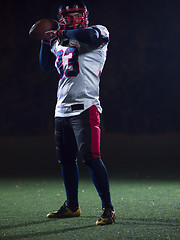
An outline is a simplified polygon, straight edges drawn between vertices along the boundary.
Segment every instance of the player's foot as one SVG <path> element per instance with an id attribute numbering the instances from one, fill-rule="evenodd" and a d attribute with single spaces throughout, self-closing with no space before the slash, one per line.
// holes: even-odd
<path id="1" fill-rule="evenodd" d="M 45 216 L 48 218 L 64 218 L 79 217 L 81 212 L 80 207 L 79 205 L 78 207 L 74 209 L 70 209 L 67 204 L 67 201 L 65 201 L 65 202 L 61 208 L 57 211 L 50 213 L 49 213 Z"/>
<path id="2" fill-rule="evenodd" d="M 116 216 L 115 211 L 107 208 L 103 208 L 103 211 L 101 217 L 96 221 L 96 225 L 106 225 L 110 224 L 115 223 L 115 220 Z"/>

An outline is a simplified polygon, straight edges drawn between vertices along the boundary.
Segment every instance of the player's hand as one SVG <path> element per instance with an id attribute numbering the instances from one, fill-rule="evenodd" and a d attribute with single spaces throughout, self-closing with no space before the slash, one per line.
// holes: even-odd
<path id="1" fill-rule="evenodd" d="M 62 41 L 64 38 L 64 30 L 59 30 L 53 31 L 55 30 L 50 30 L 44 33 L 49 36 L 47 37 L 51 40 L 52 40 L 57 37 L 59 41 L 59 42 L 63 42 Z"/>
<path id="2" fill-rule="evenodd" d="M 46 30 L 45 34 L 49 40 L 53 40 L 56 36 L 57 38 L 57 31 L 51 30 L 47 31 Z"/>

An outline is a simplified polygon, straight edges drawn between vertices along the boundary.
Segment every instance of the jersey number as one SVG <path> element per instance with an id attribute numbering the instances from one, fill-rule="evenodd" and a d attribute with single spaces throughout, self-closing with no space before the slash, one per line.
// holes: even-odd
<path id="1" fill-rule="evenodd" d="M 57 61 L 56 59 L 57 69 L 59 74 L 60 80 L 62 79 L 64 75 L 67 77 L 76 77 L 79 73 L 78 53 L 78 49 L 76 48 L 68 48 L 65 52 L 62 50 L 57 53 Z M 64 65 L 64 63 L 65 62 L 68 64 Z"/>

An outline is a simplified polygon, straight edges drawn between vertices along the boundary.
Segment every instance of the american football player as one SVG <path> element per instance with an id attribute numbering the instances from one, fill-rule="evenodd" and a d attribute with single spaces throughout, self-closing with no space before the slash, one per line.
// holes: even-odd
<path id="1" fill-rule="evenodd" d="M 114 208 L 111 200 L 108 175 L 106 168 L 101 158 L 100 145 L 100 116 L 102 109 L 99 98 L 99 88 L 100 78 L 105 62 L 107 54 L 107 48 L 109 40 L 109 32 L 105 26 L 99 25 L 88 26 L 88 11 L 86 6 L 81 0 L 64 0 L 59 8 L 58 18 L 60 29 L 55 31 L 48 31 L 47 34 L 52 37 L 50 41 L 41 41 L 41 46 L 39 58 L 41 69 L 47 72 L 57 70 L 59 76 L 59 80 L 57 94 L 57 103 L 55 109 L 55 137 L 57 158 L 61 165 L 61 170 L 66 192 L 67 199 L 59 210 L 51 213 L 47 214 L 47 218 L 57 218 L 76 217 L 80 216 L 81 212 L 78 199 L 78 188 L 79 174 L 77 160 L 77 150 L 81 155 L 84 163 L 88 168 L 90 175 L 102 202 L 102 214 L 96 222 L 96 225 L 105 225 L 114 223 L 116 217 Z"/>

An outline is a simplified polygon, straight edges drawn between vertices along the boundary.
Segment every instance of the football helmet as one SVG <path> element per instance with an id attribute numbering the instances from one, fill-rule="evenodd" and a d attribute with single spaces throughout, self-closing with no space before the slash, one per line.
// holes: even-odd
<path id="1" fill-rule="evenodd" d="M 86 28 L 88 25 L 88 11 L 86 5 L 80 0 L 66 0 L 60 5 L 59 9 L 59 13 L 58 18 L 60 26 L 60 28 L 65 30 L 79 28 Z"/>

